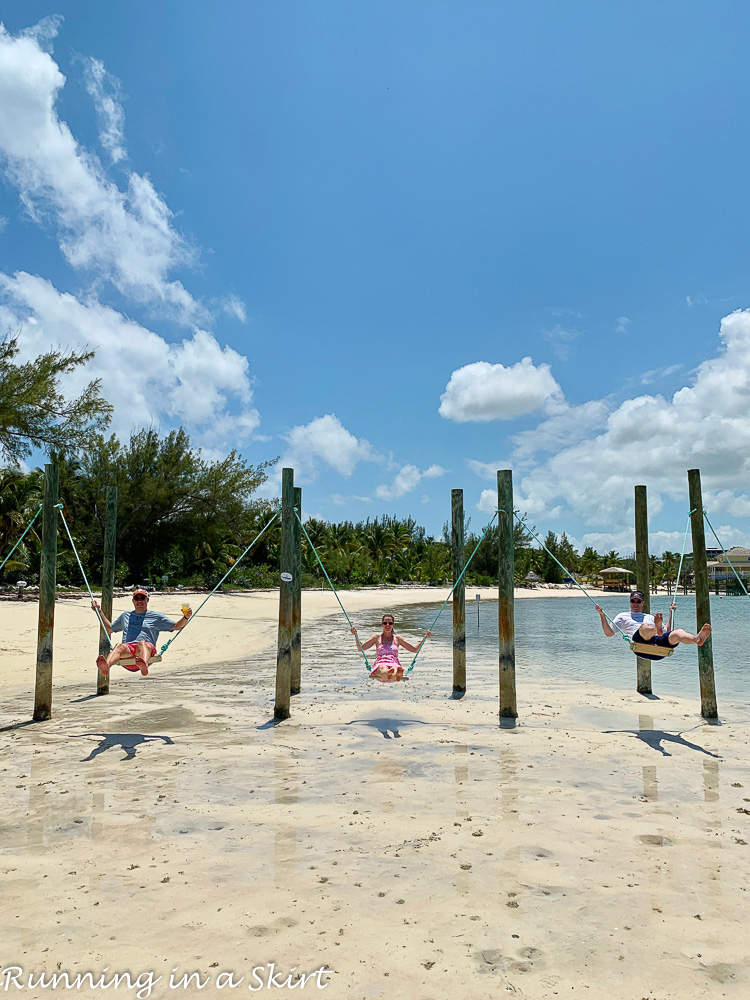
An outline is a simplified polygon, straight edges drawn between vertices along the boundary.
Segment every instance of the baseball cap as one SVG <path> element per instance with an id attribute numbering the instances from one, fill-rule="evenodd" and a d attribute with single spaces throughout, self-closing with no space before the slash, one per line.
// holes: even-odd
<path id="1" fill-rule="evenodd" d="M 138 587 L 133 592 L 133 597 L 138 596 L 144 596 L 148 598 L 148 592 L 144 588 Z"/>

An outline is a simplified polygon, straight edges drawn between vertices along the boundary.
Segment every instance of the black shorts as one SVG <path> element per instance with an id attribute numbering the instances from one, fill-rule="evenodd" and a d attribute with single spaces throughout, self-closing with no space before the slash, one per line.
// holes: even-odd
<path id="1" fill-rule="evenodd" d="M 636 643 L 665 647 L 672 650 L 676 647 L 668 641 L 670 633 L 666 631 L 660 636 L 656 636 L 647 640 L 641 636 L 640 629 L 632 636 L 632 641 Z M 657 655 L 653 656 L 643 653 L 637 653 L 637 655 L 647 659 L 656 660 L 663 659 Z"/>

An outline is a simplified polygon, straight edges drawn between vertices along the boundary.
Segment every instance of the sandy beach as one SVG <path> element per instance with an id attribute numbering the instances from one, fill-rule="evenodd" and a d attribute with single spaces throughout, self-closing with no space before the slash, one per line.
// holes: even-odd
<path id="1" fill-rule="evenodd" d="M 425 696 L 418 672 L 408 684 L 385 686 L 366 681 L 360 665 L 336 672 L 321 668 L 330 639 L 314 624 L 339 609 L 329 592 L 303 595 L 303 685 L 286 722 L 272 724 L 277 604 L 276 593 L 217 595 L 146 679 L 115 669 L 109 697 L 95 697 L 97 626 L 86 597 L 62 598 L 56 615 L 53 718 L 31 724 L 37 609 L 33 602 L 0 601 L 4 805 L 0 831 L 3 914 L 1 991 L 20 996 L 212 997 L 298 993 L 356 1000 L 583 996 L 657 1000 L 747 995 L 750 979 L 747 925 L 750 876 L 750 753 L 747 719 L 735 717 L 719 726 L 702 723 L 697 700 L 638 695 L 597 684 L 532 683 L 518 676 L 519 720 L 511 729 L 497 725 L 497 691 L 468 691 L 464 698 Z M 384 610 L 445 598 L 444 590 L 347 591 L 342 597 L 352 619 L 366 633 Z M 445 669 L 445 650 L 427 646 L 419 670 Z M 176 616 L 183 595 L 155 594 L 150 606 Z M 80 991 L 38 979 L 92 973 Z M 556 596 L 574 599 L 577 591 L 519 591 L 519 599 Z M 126 595 L 116 598 L 116 611 L 129 607 Z"/>

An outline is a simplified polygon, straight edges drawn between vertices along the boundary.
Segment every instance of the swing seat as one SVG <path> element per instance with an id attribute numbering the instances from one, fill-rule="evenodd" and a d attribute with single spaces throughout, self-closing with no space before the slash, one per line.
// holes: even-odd
<path id="1" fill-rule="evenodd" d="M 674 647 L 670 648 L 646 643 L 630 642 L 630 649 L 637 655 L 647 655 L 662 658 L 667 657 L 672 655 L 674 651 Z"/>
<path id="2" fill-rule="evenodd" d="M 122 657 L 117 664 L 131 671 L 139 670 L 136 665 L 134 656 Z M 155 663 L 161 662 L 162 656 L 158 654 L 149 657 L 147 664 L 149 667 Z"/>

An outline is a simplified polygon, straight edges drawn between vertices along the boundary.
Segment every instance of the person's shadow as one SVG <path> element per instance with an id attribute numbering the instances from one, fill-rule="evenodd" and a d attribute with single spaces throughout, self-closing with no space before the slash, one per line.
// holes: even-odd
<path id="1" fill-rule="evenodd" d="M 135 758 L 138 747 L 148 742 L 161 740 L 166 745 L 174 745 L 174 741 L 170 737 L 157 735 L 153 736 L 142 734 L 89 733 L 84 733 L 70 738 L 83 738 L 95 736 L 101 737 L 101 741 L 82 762 L 87 762 L 109 749 L 120 748 L 125 751 L 125 756 L 120 760 L 131 760 Z"/>
<path id="2" fill-rule="evenodd" d="M 418 724 L 428 724 L 421 720 L 411 719 L 398 720 L 384 717 L 377 718 L 359 719 L 350 721 L 345 725 L 362 724 L 377 729 L 385 739 L 401 739 L 401 734 L 398 727 L 402 726 L 408 726 Z"/>
<path id="3" fill-rule="evenodd" d="M 637 731 L 604 731 L 608 734 L 617 733 L 626 733 L 632 735 L 641 740 L 653 749 L 660 751 L 665 756 L 673 755 L 665 750 L 661 743 L 671 743 L 694 750 L 715 758 L 721 759 L 720 755 L 711 752 L 696 744 L 689 742 L 681 734 L 673 734 L 663 731 L 646 729 Z"/>

